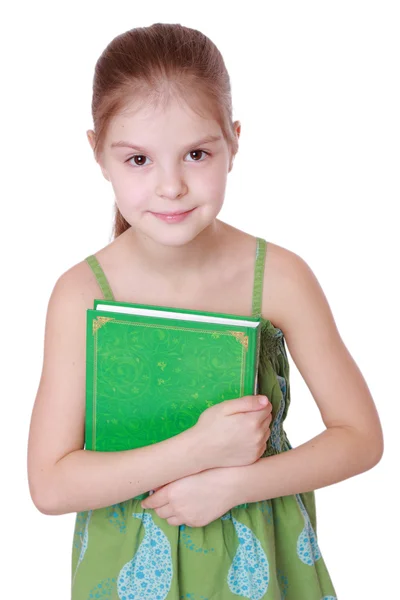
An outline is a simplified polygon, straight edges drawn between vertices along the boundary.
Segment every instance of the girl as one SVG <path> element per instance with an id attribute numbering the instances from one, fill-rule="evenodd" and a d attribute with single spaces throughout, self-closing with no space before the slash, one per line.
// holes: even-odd
<path id="1" fill-rule="evenodd" d="M 335 600 L 335 590 L 317 542 L 314 490 L 370 469 L 379 462 L 384 448 L 381 427 L 367 384 L 340 337 L 324 293 L 307 263 L 294 253 L 228 225 L 217 218 L 223 203 L 227 177 L 238 149 L 240 122 L 233 122 L 229 76 L 216 45 L 198 31 L 178 25 L 158 23 L 148 27 L 131 30 L 113 39 L 96 63 L 92 108 L 94 127 L 87 136 L 103 174 L 115 191 L 116 209 L 113 241 L 60 276 L 55 285 L 48 305 L 43 370 L 32 416 L 28 455 L 29 481 L 33 503 L 45 514 L 77 513 L 72 555 L 72 600 L 99 598 L 154 600 L 233 600 L 239 597 L 254 600 Z M 229 400 L 205 410 L 194 427 L 163 442 L 135 450 L 108 453 L 84 451 L 86 311 L 98 297 L 129 302 L 258 316 L 262 323 L 258 393 L 270 399 L 267 408 L 258 403 L 258 395 Z M 290 403 L 289 366 L 286 345 L 313 395 L 327 430 L 293 450 L 283 427 Z"/>

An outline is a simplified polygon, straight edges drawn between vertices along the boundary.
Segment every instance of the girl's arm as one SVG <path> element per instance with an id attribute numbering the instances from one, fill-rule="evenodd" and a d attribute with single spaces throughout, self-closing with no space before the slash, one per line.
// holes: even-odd
<path id="1" fill-rule="evenodd" d="M 197 473 L 207 468 L 205 450 L 197 440 L 197 431 L 194 427 L 162 442 L 138 449 L 118 452 L 98 452 L 84 450 L 86 321 L 86 308 L 93 308 L 93 300 L 98 293 L 97 286 L 88 276 L 88 271 L 83 263 L 79 263 L 59 278 L 50 297 L 46 321 L 43 368 L 31 420 L 28 448 L 28 477 L 31 495 L 34 503 L 41 512 L 54 515 L 100 508 L 121 502 L 180 478 Z"/>
<path id="2" fill-rule="evenodd" d="M 295 448 L 282 453 L 265 458 L 261 458 L 252 465 L 235 467 L 230 469 L 232 496 L 232 504 L 240 504 L 307 492 L 331 485 L 365 471 L 376 465 L 380 460 L 382 453 L 374 441 L 370 442 L 356 430 L 342 426 L 330 426 L 323 432 L 307 442 Z"/>
<path id="3" fill-rule="evenodd" d="M 235 467 L 230 470 L 234 485 L 234 503 L 252 502 L 310 491 L 335 483 L 365 471 L 376 465 L 382 457 L 384 445 L 381 424 L 367 384 L 354 360 L 341 339 L 326 298 L 314 274 L 305 261 L 295 254 L 277 246 L 280 250 L 274 252 L 273 285 L 269 284 L 273 298 L 270 309 L 276 316 L 274 321 L 282 330 L 291 355 L 315 400 L 327 429 L 309 441 L 295 448 L 270 457 L 260 459 L 252 465 Z M 371 328 L 369 321 L 365 327 Z"/>

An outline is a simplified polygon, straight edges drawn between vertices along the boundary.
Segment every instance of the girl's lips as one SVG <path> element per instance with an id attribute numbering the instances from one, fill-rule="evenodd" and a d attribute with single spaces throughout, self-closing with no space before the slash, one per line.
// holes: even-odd
<path id="1" fill-rule="evenodd" d="M 195 208 L 190 210 L 183 213 L 177 214 L 169 214 L 171 215 L 166 214 L 151 212 L 154 216 L 166 222 L 173 223 L 180 222 L 182 221 L 190 214 L 195 210 Z"/>

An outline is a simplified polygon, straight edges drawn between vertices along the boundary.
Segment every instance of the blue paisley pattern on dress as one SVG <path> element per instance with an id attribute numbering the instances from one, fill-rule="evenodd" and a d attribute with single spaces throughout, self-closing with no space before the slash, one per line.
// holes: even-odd
<path id="1" fill-rule="evenodd" d="M 88 547 L 89 539 L 89 524 L 91 516 L 93 511 L 89 510 L 87 514 L 86 522 L 81 540 L 81 549 L 72 582 L 75 578 L 78 570 L 78 568 L 82 561 L 84 557 Z"/>
<path id="2" fill-rule="evenodd" d="M 108 521 L 122 533 L 126 533 L 126 505 L 122 503 L 112 505 L 107 508 L 107 515 Z"/>
<path id="3" fill-rule="evenodd" d="M 297 541 L 297 555 L 304 564 L 311 566 L 318 560 L 321 558 L 321 553 L 318 545 L 317 538 L 310 521 L 309 516 L 306 510 L 299 494 L 296 494 L 295 497 L 303 516 L 305 525 Z"/>
<path id="4" fill-rule="evenodd" d="M 133 513 L 132 516 L 142 520 L 145 528 L 145 535 L 133 558 L 122 567 L 117 580 L 118 597 L 122 600 L 165 600 L 170 590 L 173 575 L 171 547 L 169 540 L 162 530 L 154 522 L 150 513 Z"/>
<path id="5" fill-rule="evenodd" d="M 190 532 L 186 531 L 192 529 L 184 524 L 179 525 L 180 534 L 179 539 L 179 543 L 185 546 L 186 549 L 196 553 L 200 553 L 207 554 L 215 551 L 214 547 L 208 548 L 203 548 L 195 544 L 192 539 Z"/>
<path id="6" fill-rule="evenodd" d="M 284 575 L 280 569 L 277 569 L 277 575 L 278 581 L 280 585 L 281 591 L 281 600 L 285 600 L 287 596 L 288 590 L 288 578 Z"/>
<path id="7" fill-rule="evenodd" d="M 103 580 L 92 589 L 89 594 L 88 599 L 89 600 L 97 599 L 107 597 L 111 597 L 115 588 L 115 578 L 108 578 Z"/>
<path id="8" fill-rule="evenodd" d="M 224 520 L 231 519 L 233 523 L 239 542 L 239 546 L 233 560 L 227 576 L 227 582 L 231 591 L 238 596 L 254 600 L 260 600 L 267 591 L 269 582 L 269 565 L 268 560 L 259 540 L 250 528 L 236 520 L 230 511 L 220 519 Z"/>

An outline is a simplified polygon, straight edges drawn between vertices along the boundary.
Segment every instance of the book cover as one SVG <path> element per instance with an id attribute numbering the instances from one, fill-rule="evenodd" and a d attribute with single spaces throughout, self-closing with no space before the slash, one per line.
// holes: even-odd
<path id="1" fill-rule="evenodd" d="M 87 309 L 85 446 L 87 450 L 106 451 L 118 451 L 138 448 L 165 440 L 195 425 L 201 413 L 213 404 L 251 394 L 256 394 L 260 338 L 260 320 L 255 317 L 101 300 L 95 299 L 93 309 Z"/>

